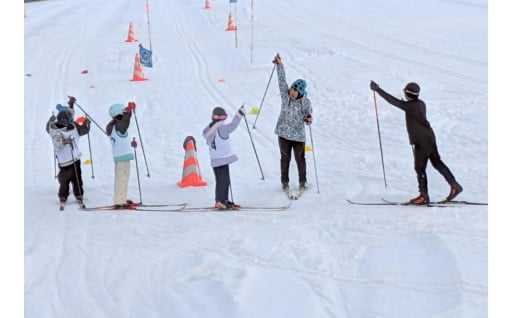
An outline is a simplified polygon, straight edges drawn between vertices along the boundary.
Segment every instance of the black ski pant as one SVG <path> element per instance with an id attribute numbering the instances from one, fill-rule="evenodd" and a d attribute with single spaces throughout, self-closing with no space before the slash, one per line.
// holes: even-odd
<path id="1" fill-rule="evenodd" d="M 215 200 L 225 203 L 224 202 L 228 201 L 229 190 L 230 184 L 230 178 L 229 165 L 222 165 L 224 166 L 214 167 L 213 169 L 216 183 L 215 188 Z"/>
<path id="2" fill-rule="evenodd" d="M 70 182 L 73 188 L 73 193 L 75 198 L 82 197 L 84 192 L 83 187 L 81 168 L 81 161 L 77 159 L 73 164 L 63 167 L 59 167 L 59 172 L 57 177 L 60 185 L 59 187 L 58 194 L 59 200 L 65 203 L 70 193 Z"/>
<path id="3" fill-rule="evenodd" d="M 305 142 L 293 141 L 280 137 L 278 137 L 278 141 L 280 150 L 281 157 L 280 161 L 281 177 L 281 182 L 289 183 L 289 169 L 292 153 L 292 149 L 298 170 L 299 183 L 306 183 L 306 171 L 305 148 Z"/>
<path id="4" fill-rule="evenodd" d="M 441 159 L 440 155 L 437 148 L 437 146 L 435 143 L 432 145 L 413 145 L 414 159 L 414 167 L 417 174 L 419 193 L 428 195 L 428 189 L 426 172 L 427 164 L 429 160 L 434 168 L 443 176 L 450 186 L 453 186 L 456 182 L 455 178 L 454 176 L 446 165 Z"/>

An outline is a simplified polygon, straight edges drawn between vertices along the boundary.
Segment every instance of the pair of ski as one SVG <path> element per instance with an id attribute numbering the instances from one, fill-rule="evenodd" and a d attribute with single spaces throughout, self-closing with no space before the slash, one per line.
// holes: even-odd
<path id="1" fill-rule="evenodd" d="M 61 202 L 59 206 L 59 210 L 62 211 L 64 211 L 66 204 L 65 202 Z M 84 202 L 80 201 L 77 200 L 76 202 L 81 209 L 83 209 L 87 207 L 82 203 Z"/>
<path id="2" fill-rule="evenodd" d="M 300 188 L 296 191 L 291 191 L 290 188 L 284 188 L 283 191 L 287 196 L 290 200 L 298 200 L 306 190 L 305 188 Z"/>
<path id="3" fill-rule="evenodd" d="M 169 204 L 150 204 L 134 203 L 134 204 L 121 208 L 117 208 L 113 205 L 98 206 L 92 207 L 82 207 L 81 209 L 85 211 L 116 211 L 120 212 L 133 211 L 158 212 L 221 212 L 254 211 L 283 211 L 288 209 L 291 204 L 280 206 L 243 206 L 238 209 L 218 209 L 212 206 L 206 207 L 190 207 L 187 203 Z"/>
<path id="4" fill-rule="evenodd" d="M 413 204 L 408 201 L 403 202 L 391 201 L 382 198 L 380 202 L 358 202 L 348 199 L 347 200 L 348 203 L 356 205 L 376 205 L 387 206 L 391 205 L 406 206 L 430 207 L 451 207 L 463 205 L 483 205 L 487 206 L 489 204 L 485 202 L 479 202 L 459 200 L 453 200 L 449 201 L 445 200 L 430 202 L 427 204 L 420 204 L 422 205 Z"/>

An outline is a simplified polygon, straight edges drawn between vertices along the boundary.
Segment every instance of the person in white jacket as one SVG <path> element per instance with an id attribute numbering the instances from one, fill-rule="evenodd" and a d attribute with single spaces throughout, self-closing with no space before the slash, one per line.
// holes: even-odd
<path id="1" fill-rule="evenodd" d="M 230 181 L 229 165 L 238 159 L 231 146 L 231 142 L 229 136 L 240 124 L 241 118 L 245 116 L 243 105 L 238 111 L 229 124 L 224 123 L 228 116 L 223 107 L 215 107 L 212 112 L 211 123 L 203 129 L 203 135 L 209 148 L 210 162 L 214 172 L 216 184 L 215 189 L 215 208 L 223 210 L 228 209 L 238 210 L 240 205 L 228 200 Z"/>
<path id="2" fill-rule="evenodd" d="M 89 133 L 90 129 L 90 121 L 87 117 L 84 122 L 80 125 L 72 121 L 74 110 L 70 107 L 68 110 L 59 112 L 57 116 L 52 115 L 49 119 L 46 125 L 46 130 L 52 140 L 55 156 L 57 160 L 59 169 L 57 177 L 59 183 L 58 196 L 61 206 L 65 204 L 70 193 L 70 184 L 72 184 L 74 195 L 79 204 L 83 204 L 83 198 L 84 192 L 81 169 L 81 163 L 80 159 L 82 154 L 79 145 L 79 141 L 80 137 Z"/>

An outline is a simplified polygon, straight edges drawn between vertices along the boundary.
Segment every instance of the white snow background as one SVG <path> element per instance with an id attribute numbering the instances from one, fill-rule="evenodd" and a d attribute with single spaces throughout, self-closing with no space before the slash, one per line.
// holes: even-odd
<path id="1" fill-rule="evenodd" d="M 255 0 L 251 11 L 251 1 L 211 1 L 212 9 L 206 10 L 204 1 L 149 1 L 149 15 L 146 10 L 147 1 L 51 0 L 24 3 L 24 106 L 20 115 L 24 117 L 24 180 L 23 249 L 22 263 L 12 267 L 21 272 L 22 280 L 2 298 L 7 301 L 15 290 L 23 293 L 23 316 L 40 318 L 95 317 L 485 317 L 489 316 L 488 206 L 424 207 L 350 205 L 345 199 L 372 201 L 388 198 L 405 201 L 417 195 L 417 184 L 403 113 L 377 96 L 376 106 L 369 85 L 371 79 L 399 98 L 407 81 L 419 82 L 429 121 L 435 131 L 441 157 L 465 189 L 458 199 L 489 202 L 488 70 L 488 2 L 483 0 L 291 1 Z M 137 163 L 132 161 L 129 198 L 146 203 L 187 203 L 192 207 L 210 206 L 214 201 L 214 178 L 201 130 L 209 123 L 212 109 L 219 105 L 227 110 L 230 120 L 242 103 L 248 111 L 261 107 L 259 115 L 249 114 L 230 138 L 240 160 L 230 166 L 233 200 L 244 206 L 275 206 L 291 203 L 280 190 L 278 137 L 273 133 L 281 102 L 272 60 L 276 52 L 282 56 L 289 85 L 295 78 L 305 78 L 313 110 L 314 125 L 307 129 L 307 173 L 309 190 L 286 211 L 196 212 L 82 212 L 71 199 L 64 212 L 59 211 L 52 144 L 43 127 L 58 103 L 66 104 L 68 94 L 77 97 L 76 118 L 87 113 L 103 130 L 109 120 L 108 107 L 114 103 L 136 102 L 137 126 L 133 119 L 129 133 L 138 140 Z M 108 139 L 94 122 L 89 136 L 81 137 L 82 161 L 93 161 L 82 165 L 86 206 L 112 204 L 114 166 Z M 208 186 L 180 188 L 184 157 L 183 140 L 190 135 L 196 139 L 200 174 Z M 153 50 L 153 68 L 143 68 L 147 81 L 131 81 L 139 43 Z M 429 165 L 427 170 L 431 200 L 443 199 L 450 189 L 440 174 Z M 229 11 L 233 13 L 238 31 L 226 31 Z M 292 188 L 298 186 L 294 159 L 289 170 Z M 125 42 L 131 21 L 138 42 Z M 11 139 L 20 129 L 4 132 Z M 16 205 L 9 212 L 22 213 Z"/>

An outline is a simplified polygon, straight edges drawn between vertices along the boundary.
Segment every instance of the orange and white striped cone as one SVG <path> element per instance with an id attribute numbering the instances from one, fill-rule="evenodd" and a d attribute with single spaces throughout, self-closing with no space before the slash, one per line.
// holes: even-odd
<path id="1" fill-rule="evenodd" d="M 125 42 L 137 42 L 138 40 L 136 39 L 133 27 L 133 23 L 131 21 L 129 25 L 129 30 L 127 40 L 126 38 Z"/>
<path id="2" fill-rule="evenodd" d="M 190 136 L 186 139 L 184 164 L 183 165 L 182 180 L 176 184 L 182 188 L 190 186 L 206 186 L 207 184 L 201 177 L 199 169 L 199 165 L 196 154 L 195 142 L 192 136 Z"/>
<path id="3" fill-rule="evenodd" d="M 232 31 L 237 30 L 237 26 L 236 28 L 232 15 L 232 14 L 230 11 L 228 18 L 228 26 L 226 30 L 227 31 Z"/>
<path id="4" fill-rule="evenodd" d="M 205 8 L 203 9 L 211 9 L 211 5 L 210 0 L 206 0 L 205 4 Z"/>
<path id="5" fill-rule="evenodd" d="M 133 76 L 131 80 L 132 81 L 143 81 L 147 80 L 144 76 L 143 67 L 141 63 L 140 62 L 140 58 L 138 53 L 136 53 L 135 58 L 134 69 Z"/>

